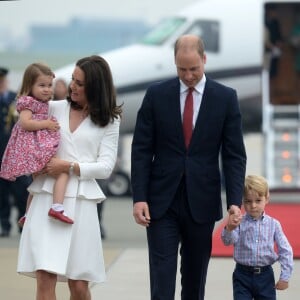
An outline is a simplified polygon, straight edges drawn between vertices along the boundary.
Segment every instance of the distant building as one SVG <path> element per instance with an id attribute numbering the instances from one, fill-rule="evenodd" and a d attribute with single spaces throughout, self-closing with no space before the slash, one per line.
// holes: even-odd
<path id="1" fill-rule="evenodd" d="M 59 54 L 70 53 L 78 54 L 83 53 L 97 53 L 106 51 L 111 49 L 116 48 L 133 43 L 143 36 L 150 30 L 150 26 L 141 21 L 135 20 L 136 21 L 128 20 L 108 19 L 102 20 L 74 18 L 67 26 L 34 25 L 30 27 L 30 43 L 27 50 L 31 52 L 61 53 Z"/>

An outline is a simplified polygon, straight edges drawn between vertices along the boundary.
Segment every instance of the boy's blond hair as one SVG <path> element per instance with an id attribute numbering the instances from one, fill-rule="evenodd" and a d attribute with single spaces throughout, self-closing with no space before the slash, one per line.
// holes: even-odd
<path id="1" fill-rule="evenodd" d="M 257 193 L 259 197 L 263 196 L 268 197 L 269 193 L 269 189 L 267 181 L 263 176 L 255 175 L 249 175 L 245 178 L 244 189 L 244 197 L 251 191 L 253 191 Z"/>

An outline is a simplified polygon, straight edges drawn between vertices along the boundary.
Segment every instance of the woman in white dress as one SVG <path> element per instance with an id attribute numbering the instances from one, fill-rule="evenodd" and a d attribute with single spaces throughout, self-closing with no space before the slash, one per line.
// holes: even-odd
<path id="1" fill-rule="evenodd" d="M 76 63 L 69 88 L 70 95 L 67 100 L 50 101 L 49 116 L 55 116 L 60 124 L 61 140 L 56 158 L 52 158 L 40 175 L 38 175 L 28 189 L 34 195 L 22 233 L 20 243 L 17 271 L 22 274 L 36 278 L 37 284 L 36 300 L 56 300 L 55 289 L 57 281 L 68 281 L 71 296 L 70 300 L 91 300 L 88 282 L 101 282 L 105 280 L 105 270 L 99 223 L 97 213 L 97 203 L 106 199 L 95 179 L 104 179 L 109 177 L 115 165 L 117 154 L 121 108 L 116 103 L 116 95 L 109 65 L 101 56 L 89 56 L 81 59 Z M 52 202 L 52 194 L 55 178 L 62 172 L 68 173 L 70 177 L 65 195 L 65 213 L 75 221 L 71 226 L 47 217 L 49 206 Z"/>

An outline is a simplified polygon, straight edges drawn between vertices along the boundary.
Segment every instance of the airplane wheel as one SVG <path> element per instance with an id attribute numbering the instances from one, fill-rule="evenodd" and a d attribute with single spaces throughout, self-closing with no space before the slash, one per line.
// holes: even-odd
<path id="1" fill-rule="evenodd" d="M 125 196 L 129 194 L 130 194 L 130 181 L 129 177 L 125 173 L 118 171 L 119 172 L 115 172 L 108 181 L 106 186 L 108 194 L 112 196 Z"/>

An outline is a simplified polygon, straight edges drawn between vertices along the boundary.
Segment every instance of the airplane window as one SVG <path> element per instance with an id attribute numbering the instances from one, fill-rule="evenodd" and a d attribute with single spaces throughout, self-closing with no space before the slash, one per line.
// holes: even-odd
<path id="1" fill-rule="evenodd" d="M 205 51 L 210 52 L 218 52 L 219 50 L 219 36 L 220 34 L 219 23 L 216 21 L 199 20 L 192 25 L 186 33 L 187 34 L 194 34 L 198 35 L 203 39 L 205 47 Z"/>
<path id="2" fill-rule="evenodd" d="M 186 22 L 186 18 L 168 18 L 160 23 L 151 31 L 143 38 L 142 38 L 140 42 L 144 44 L 153 45 L 159 45 L 164 43 L 180 26 Z"/>

